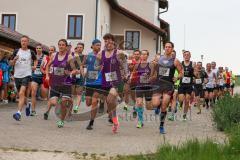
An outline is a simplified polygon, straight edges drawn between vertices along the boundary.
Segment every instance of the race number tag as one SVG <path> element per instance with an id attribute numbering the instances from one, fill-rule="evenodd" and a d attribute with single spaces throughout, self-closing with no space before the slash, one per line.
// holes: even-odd
<path id="1" fill-rule="evenodd" d="M 88 74 L 88 79 L 92 79 L 97 80 L 98 78 L 98 71 L 89 71 Z"/>
<path id="2" fill-rule="evenodd" d="M 224 85 L 225 81 L 224 83 L 224 79 L 220 79 L 219 81 L 219 85 L 222 85 L 220 86 Z"/>
<path id="3" fill-rule="evenodd" d="M 50 69 L 49 73 L 52 74 L 54 69 L 53 67 L 50 67 Z"/>
<path id="4" fill-rule="evenodd" d="M 40 69 L 41 68 L 36 68 L 36 70 L 34 72 L 35 75 L 42 75 L 42 73 Z"/>
<path id="5" fill-rule="evenodd" d="M 64 68 L 54 67 L 54 75 L 63 76 L 64 74 Z"/>
<path id="6" fill-rule="evenodd" d="M 195 82 L 196 80 L 196 84 L 202 84 L 202 80 L 200 79 L 196 79 Z"/>
<path id="7" fill-rule="evenodd" d="M 117 75 L 116 70 L 115 72 L 105 73 L 106 81 L 109 82 L 116 81 L 117 79 Z"/>
<path id="8" fill-rule="evenodd" d="M 140 83 L 145 84 L 145 83 L 149 83 L 149 79 L 148 79 L 147 75 L 141 75 L 140 78 Z"/>
<path id="9" fill-rule="evenodd" d="M 81 75 L 80 74 L 76 74 L 76 78 L 79 79 L 81 78 Z"/>
<path id="10" fill-rule="evenodd" d="M 160 67 L 159 70 L 159 75 L 161 76 L 165 76 L 165 77 L 169 76 L 170 72 L 170 68 L 168 68 Z"/>
<path id="11" fill-rule="evenodd" d="M 182 82 L 182 83 L 189 84 L 191 82 L 191 78 L 189 77 L 183 77 Z"/>

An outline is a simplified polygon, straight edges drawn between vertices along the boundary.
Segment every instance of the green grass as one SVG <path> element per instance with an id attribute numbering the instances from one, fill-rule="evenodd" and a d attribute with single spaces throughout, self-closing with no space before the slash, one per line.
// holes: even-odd
<path id="1" fill-rule="evenodd" d="M 166 145 L 160 147 L 156 153 L 152 154 L 145 155 L 125 156 L 120 156 L 115 159 L 118 160 L 240 160 L 240 96 L 236 95 L 235 97 L 226 96 L 217 103 L 213 111 L 212 115 L 217 128 L 220 130 L 225 132 L 229 138 L 225 144 L 218 144 L 209 139 L 204 142 L 196 140 L 191 140 L 179 146 L 175 146 L 166 144 Z"/>

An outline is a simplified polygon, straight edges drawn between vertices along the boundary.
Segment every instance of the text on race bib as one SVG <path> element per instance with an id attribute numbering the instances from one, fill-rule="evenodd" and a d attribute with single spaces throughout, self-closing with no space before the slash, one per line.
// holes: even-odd
<path id="1" fill-rule="evenodd" d="M 141 75 L 140 78 L 140 83 L 145 83 L 143 84 L 148 83 L 149 83 L 149 80 L 147 75 Z"/>
<path id="2" fill-rule="evenodd" d="M 35 75 L 42 75 L 42 73 L 40 69 L 41 68 L 36 68 L 36 70 L 34 72 Z"/>
<path id="3" fill-rule="evenodd" d="M 98 71 L 88 71 L 88 77 L 87 75 L 88 79 L 90 79 L 97 80 L 98 78 Z"/>
<path id="4" fill-rule="evenodd" d="M 162 76 L 169 76 L 170 74 L 170 68 L 168 68 L 160 67 L 159 70 L 159 75 Z"/>
<path id="5" fill-rule="evenodd" d="M 117 79 L 117 75 L 116 70 L 115 72 L 105 73 L 105 77 L 107 82 L 110 82 L 118 80 Z"/>
<path id="6" fill-rule="evenodd" d="M 182 82 L 182 83 L 189 84 L 191 82 L 191 78 L 189 77 L 183 77 Z"/>
<path id="7" fill-rule="evenodd" d="M 64 68 L 54 67 L 53 66 L 53 71 L 54 75 L 61 76 L 65 75 L 64 74 Z"/>
<path id="8" fill-rule="evenodd" d="M 195 80 L 196 84 L 202 84 L 202 79 L 197 79 Z"/>
<path id="9" fill-rule="evenodd" d="M 76 74 L 76 78 L 79 79 L 81 78 L 81 74 Z"/>

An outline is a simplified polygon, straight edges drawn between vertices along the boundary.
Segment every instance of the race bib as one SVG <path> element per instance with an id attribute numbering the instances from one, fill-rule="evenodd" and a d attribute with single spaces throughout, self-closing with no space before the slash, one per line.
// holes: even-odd
<path id="1" fill-rule="evenodd" d="M 88 71 L 88 79 L 92 79 L 97 80 L 98 78 L 98 71 Z"/>
<path id="2" fill-rule="evenodd" d="M 224 85 L 225 81 L 224 83 L 224 79 L 220 79 L 219 81 L 219 85 L 222 85 L 220 86 Z"/>
<path id="3" fill-rule="evenodd" d="M 40 69 L 41 68 L 36 68 L 36 70 L 34 72 L 35 75 L 42 75 L 42 73 Z"/>
<path id="4" fill-rule="evenodd" d="M 76 74 L 76 78 L 79 79 L 81 78 L 81 75 L 80 74 Z"/>
<path id="5" fill-rule="evenodd" d="M 51 73 L 52 75 L 53 71 L 53 67 L 50 67 L 49 73 Z"/>
<path id="6" fill-rule="evenodd" d="M 189 77 L 183 77 L 182 82 L 182 83 L 189 84 L 191 82 L 191 78 Z"/>
<path id="7" fill-rule="evenodd" d="M 197 79 L 195 80 L 196 84 L 202 84 L 202 79 Z"/>
<path id="8" fill-rule="evenodd" d="M 140 78 L 140 83 L 145 84 L 145 83 L 149 83 L 149 79 L 148 79 L 147 75 L 141 75 Z"/>
<path id="9" fill-rule="evenodd" d="M 65 75 L 64 74 L 64 68 L 54 67 L 54 75 L 61 76 Z"/>
<path id="10" fill-rule="evenodd" d="M 162 76 L 166 77 L 169 76 L 170 72 L 170 68 L 166 68 L 160 67 L 159 70 L 159 75 Z"/>
<path id="11" fill-rule="evenodd" d="M 117 79 L 117 75 L 116 70 L 115 72 L 105 73 L 106 81 L 109 82 L 116 81 Z"/>

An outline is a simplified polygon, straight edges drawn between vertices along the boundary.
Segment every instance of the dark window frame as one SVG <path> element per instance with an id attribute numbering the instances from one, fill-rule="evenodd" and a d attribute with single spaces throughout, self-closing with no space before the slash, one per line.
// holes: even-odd
<path id="1" fill-rule="evenodd" d="M 82 15 L 68 15 L 68 20 L 67 24 L 68 22 L 67 35 L 67 39 L 80 40 L 78 39 L 82 40 L 83 38 L 83 26 L 84 18 L 83 20 L 84 16 Z M 80 37 L 78 37 L 76 36 L 77 30 L 76 31 L 77 25 L 77 18 L 80 17 L 81 17 L 82 21 L 81 22 L 81 33 Z M 72 38 L 70 35 L 70 18 L 73 17 L 74 19 L 74 35 Z"/>
<path id="2" fill-rule="evenodd" d="M 10 20 L 11 18 L 10 17 L 14 16 L 15 17 L 14 30 L 15 32 L 16 28 L 16 20 L 17 22 L 16 18 L 16 14 L 2 14 L 2 20 L 1 24 L 5 26 L 4 23 L 4 17 L 8 17 L 9 21 L 8 19 L 8 26 L 7 27 L 11 29 L 10 26 Z"/>
<path id="3" fill-rule="evenodd" d="M 126 30 L 125 33 L 125 41 L 126 41 L 125 45 L 125 49 L 128 50 L 133 50 L 140 49 L 140 42 L 141 32 L 137 30 Z M 138 43 L 137 41 L 138 47 L 136 48 L 133 47 L 134 41 L 133 43 L 134 39 L 132 38 L 134 38 L 133 34 L 134 36 L 134 33 L 138 33 Z M 131 33 L 132 35 L 131 45 L 130 46 L 127 41 L 128 37 L 127 39 L 127 33 Z"/>

